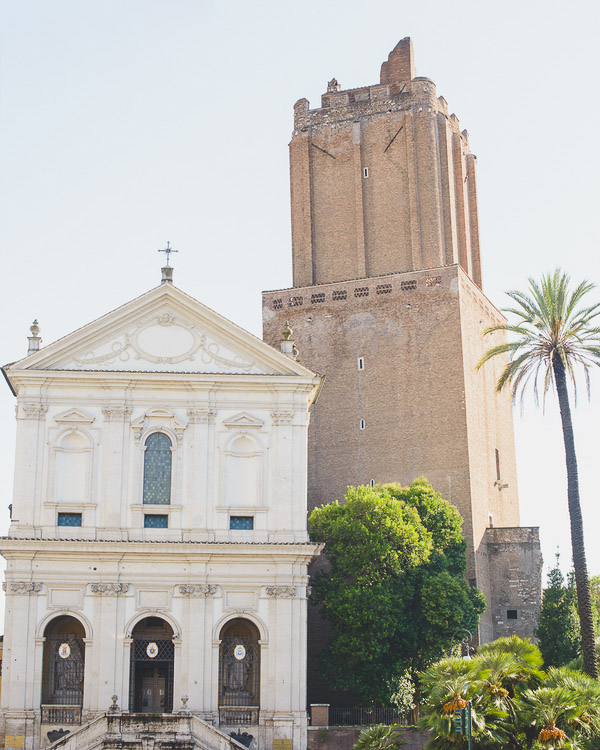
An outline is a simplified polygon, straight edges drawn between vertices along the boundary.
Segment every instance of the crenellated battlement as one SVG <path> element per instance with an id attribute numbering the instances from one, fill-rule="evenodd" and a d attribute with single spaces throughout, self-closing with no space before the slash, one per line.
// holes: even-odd
<path id="1" fill-rule="evenodd" d="M 399 42 L 382 65 L 381 70 L 380 83 L 352 88 L 343 89 L 335 78 L 328 82 L 327 91 L 321 95 L 320 107 L 310 109 L 310 102 L 304 98 L 298 100 L 294 106 L 294 130 L 301 130 L 327 123 L 342 122 L 352 118 L 409 110 L 413 108 L 424 108 L 436 115 L 441 114 L 449 118 L 453 132 L 460 133 L 458 119 L 455 114 L 449 114 L 448 104 L 444 96 L 437 96 L 435 82 L 428 77 L 416 76 L 414 57 L 411 39 L 407 37 Z"/>

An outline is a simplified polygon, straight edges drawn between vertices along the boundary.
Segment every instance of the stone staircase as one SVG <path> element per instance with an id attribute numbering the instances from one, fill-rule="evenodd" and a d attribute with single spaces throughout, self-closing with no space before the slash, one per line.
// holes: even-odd
<path id="1" fill-rule="evenodd" d="M 248 750 L 244 746 L 209 724 L 190 713 L 170 714 L 125 714 L 109 712 L 96 718 L 52 743 L 46 750 L 155 750 Z"/>

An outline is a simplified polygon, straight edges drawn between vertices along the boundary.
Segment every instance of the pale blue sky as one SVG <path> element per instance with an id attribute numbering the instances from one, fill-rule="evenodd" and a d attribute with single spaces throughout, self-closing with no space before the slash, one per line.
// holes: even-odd
<path id="1" fill-rule="evenodd" d="M 477 154 L 484 287 L 494 304 L 504 306 L 503 289 L 524 287 L 527 278 L 561 265 L 574 276 L 600 282 L 598 211 L 598 112 L 600 5 L 593 1 L 511 0 L 496 4 L 480 0 L 397 2 L 341 0 L 324 1 L 90 0 L 0 0 L 0 238 L 5 288 L 2 297 L 0 359 L 4 364 L 24 356 L 29 323 L 37 316 L 46 344 L 159 283 L 161 257 L 155 251 L 168 240 L 181 252 L 174 257 L 176 285 L 260 336 L 260 290 L 290 285 L 291 265 L 287 144 L 292 131 L 292 103 L 304 96 L 316 107 L 328 80 L 335 76 L 344 88 L 378 82 L 379 66 L 400 37 L 413 37 L 418 75 L 430 76 L 470 134 L 471 148 Z M 564 464 L 557 410 L 551 398 L 544 417 L 528 403 L 523 416 L 515 414 L 523 524 L 540 525 L 546 563 L 560 543 L 565 563 L 570 557 Z M 582 398 L 575 419 L 590 573 L 600 573 L 598 490 L 600 379 L 596 377 L 590 405 Z M 1 440 L 0 469 L 0 533 L 7 527 L 13 468 L 14 400 L 6 387 L 0 391 Z"/>

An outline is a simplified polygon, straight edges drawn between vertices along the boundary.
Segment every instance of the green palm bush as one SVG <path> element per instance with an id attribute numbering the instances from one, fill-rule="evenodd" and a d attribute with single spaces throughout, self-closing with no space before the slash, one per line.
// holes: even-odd
<path id="1" fill-rule="evenodd" d="M 461 746 L 466 747 L 466 738 L 456 732 L 452 720 L 454 709 L 471 702 L 473 741 L 475 748 L 522 750 L 526 748 L 577 750 L 589 750 L 600 746 L 600 684 L 583 672 L 564 668 L 552 668 L 545 674 L 539 649 L 527 639 L 511 636 L 481 646 L 470 661 L 457 658 L 440 660 L 419 676 L 424 698 L 419 728 L 430 732 L 426 750 L 456 750 Z"/>
<path id="2" fill-rule="evenodd" d="M 397 727 L 393 726 L 374 726 L 362 731 L 357 741 L 354 746 L 354 750 L 397 750 L 408 743 L 398 734 Z"/>

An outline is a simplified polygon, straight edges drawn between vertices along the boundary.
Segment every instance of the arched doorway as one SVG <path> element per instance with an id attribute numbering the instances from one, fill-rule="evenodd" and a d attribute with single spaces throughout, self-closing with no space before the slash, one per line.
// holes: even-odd
<path id="1" fill-rule="evenodd" d="M 76 723 L 80 721 L 83 696 L 85 665 L 85 631 L 81 622 L 73 617 L 62 615 L 50 621 L 44 631 L 44 640 L 41 699 L 42 707 L 42 721 L 50 723 Z"/>
<path id="2" fill-rule="evenodd" d="M 219 701 L 220 723 L 229 726 L 258 724 L 258 718 L 260 697 L 260 660 L 259 633 L 254 623 L 242 618 L 238 618 L 229 622 L 222 628 L 220 636 L 219 667 Z"/>
<path id="3" fill-rule="evenodd" d="M 173 641 L 173 629 L 163 618 L 150 616 L 144 619 L 135 626 L 132 633 L 130 679 L 130 710 L 139 713 L 172 713 L 173 697 L 174 648 Z"/>

